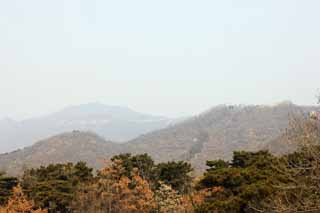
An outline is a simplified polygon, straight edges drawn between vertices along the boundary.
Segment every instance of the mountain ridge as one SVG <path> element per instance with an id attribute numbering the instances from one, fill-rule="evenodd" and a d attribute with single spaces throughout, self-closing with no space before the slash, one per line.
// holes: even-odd
<path id="1" fill-rule="evenodd" d="M 31 162 L 29 166 L 33 165 L 38 166 L 35 162 L 42 162 L 45 164 L 65 161 L 86 161 L 95 168 L 100 168 L 97 159 L 109 159 L 113 154 L 125 153 L 140 154 L 147 153 L 153 157 L 156 162 L 161 162 L 175 160 L 184 160 L 190 162 L 195 167 L 196 171 L 201 172 L 206 169 L 205 162 L 209 160 L 219 159 L 230 160 L 233 152 L 237 150 L 253 151 L 268 148 L 269 143 L 273 145 L 271 151 L 277 150 L 277 146 L 282 149 L 287 149 L 285 147 L 278 145 L 277 141 L 285 132 L 288 127 L 291 116 L 307 116 L 310 111 L 315 110 L 319 110 L 319 107 L 312 106 L 308 107 L 285 103 L 272 106 L 258 105 L 242 105 L 238 106 L 230 105 L 220 105 L 198 115 L 162 129 L 147 133 L 125 143 L 119 144 L 108 141 L 93 133 L 75 131 L 55 136 L 41 141 L 33 146 L 12 153 L 0 155 L 0 170 L 6 170 L 12 173 L 23 169 L 23 163 Z M 42 153 L 48 153 L 44 156 Z"/>
<path id="2" fill-rule="evenodd" d="M 168 126 L 173 120 L 162 116 L 155 116 L 137 112 L 126 107 L 114 106 L 110 106 L 97 103 L 86 104 L 67 107 L 54 113 L 21 121 L 7 120 L 0 120 L 0 149 L 0 153 L 5 152 L 32 145 L 35 142 L 61 133 L 62 132 L 69 132 L 74 130 L 89 131 L 95 132 L 108 140 L 111 140 L 117 142 L 124 142 L 145 133 Z"/>

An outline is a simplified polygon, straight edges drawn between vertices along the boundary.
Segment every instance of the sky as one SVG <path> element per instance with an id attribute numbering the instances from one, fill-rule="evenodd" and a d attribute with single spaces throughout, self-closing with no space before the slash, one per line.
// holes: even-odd
<path id="1" fill-rule="evenodd" d="M 320 70 L 320 25 L 319 0 L 270 0 L 266 1 L 248 0 L 116 0 L 27 0 L 0 0 L 0 118 L 7 117 L 22 119 L 55 111 L 70 105 L 98 102 L 110 105 L 128 106 L 136 111 L 173 117 L 196 114 L 218 104 L 272 104 L 285 100 L 290 100 L 297 104 L 307 105 L 316 103 L 315 97 L 319 88 Z"/>

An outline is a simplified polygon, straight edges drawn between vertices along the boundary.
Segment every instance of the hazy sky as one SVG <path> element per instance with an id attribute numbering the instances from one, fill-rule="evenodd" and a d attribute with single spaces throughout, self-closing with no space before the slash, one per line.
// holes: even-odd
<path id="1" fill-rule="evenodd" d="M 320 25 L 319 0 L 184 0 L 25 0 L 0 0 L 0 117 L 8 116 L 18 119 L 53 111 L 66 106 L 97 101 L 107 104 L 128 106 L 138 111 L 171 116 L 181 116 L 200 112 L 212 106 L 223 103 L 256 104 L 268 104 L 289 99 L 298 104 L 314 104 L 320 78 Z"/>

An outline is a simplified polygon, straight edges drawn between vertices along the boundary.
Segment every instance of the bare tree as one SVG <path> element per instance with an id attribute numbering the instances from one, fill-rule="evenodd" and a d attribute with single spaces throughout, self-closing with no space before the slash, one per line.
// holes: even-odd
<path id="1" fill-rule="evenodd" d="M 294 143 L 298 145 L 298 150 L 294 153 L 290 154 L 278 159 L 281 161 L 278 171 L 283 174 L 286 178 L 281 185 L 274 186 L 277 188 L 277 193 L 269 202 L 269 208 L 260 212 L 320 212 L 320 121 L 307 118 L 303 119 L 299 118 L 300 119 L 293 119 L 290 123 L 290 128 L 287 132 L 285 139 L 288 144 Z"/>

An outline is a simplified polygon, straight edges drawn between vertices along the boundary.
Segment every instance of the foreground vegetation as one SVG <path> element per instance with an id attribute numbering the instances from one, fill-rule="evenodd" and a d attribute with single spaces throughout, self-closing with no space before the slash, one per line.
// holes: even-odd
<path id="1" fill-rule="evenodd" d="M 240 151 L 234 152 L 232 161 L 215 160 L 207 162 L 208 169 L 202 176 L 195 178 L 191 176 L 192 168 L 189 163 L 181 161 L 156 164 L 148 154 L 139 155 L 123 154 L 115 156 L 107 162 L 105 168 L 95 172 L 83 162 L 75 164 L 56 164 L 34 169 L 26 170 L 21 178 L 8 177 L 2 172 L 0 176 L 0 212 L 40 212 L 111 212 L 235 212 L 320 212 L 320 128 L 319 121 L 313 120 L 294 122 L 286 137 L 286 142 L 299 144 L 299 148 L 296 152 L 282 156 L 274 156 L 267 151 L 251 152 Z"/>

